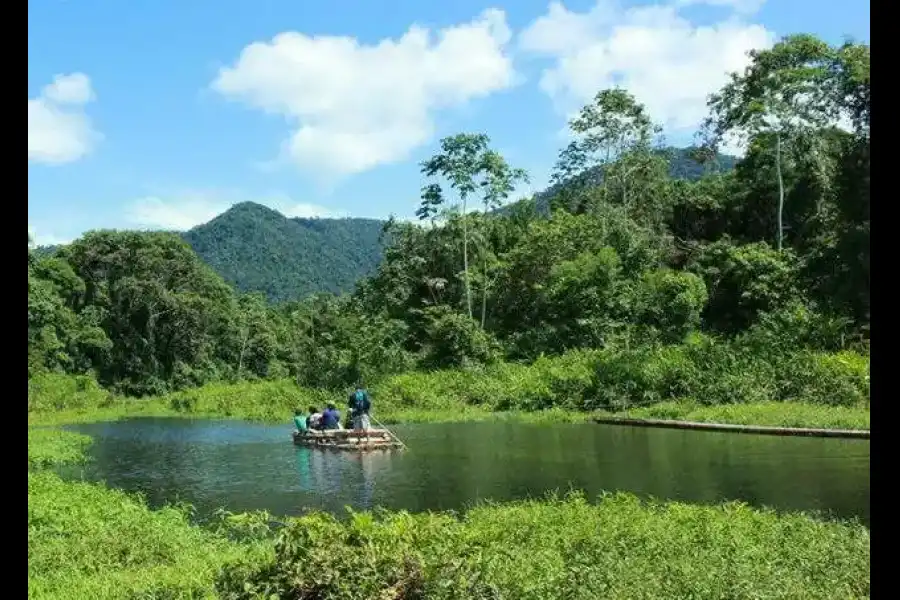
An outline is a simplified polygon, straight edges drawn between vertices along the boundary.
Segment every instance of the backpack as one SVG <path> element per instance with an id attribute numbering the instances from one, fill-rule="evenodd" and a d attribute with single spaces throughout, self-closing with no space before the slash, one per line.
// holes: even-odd
<path id="1" fill-rule="evenodd" d="M 354 412 L 364 412 L 369 410 L 370 406 L 370 402 L 367 393 L 363 390 L 356 390 L 354 397 Z"/>

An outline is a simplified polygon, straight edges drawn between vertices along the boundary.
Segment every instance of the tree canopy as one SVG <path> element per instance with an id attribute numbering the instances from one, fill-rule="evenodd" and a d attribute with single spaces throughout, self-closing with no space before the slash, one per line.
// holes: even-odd
<path id="1" fill-rule="evenodd" d="M 571 124 L 576 141 L 561 151 L 554 186 L 536 198 L 495 209 L 526 174 L 508 165 L 484 134 L 461 134 L 444 139 L 439 153 L 423 164 L 422 225 L 402 222 L 291 220 L 256 205 L 244 205 L 181 238 L 178 234 L 98 231 L 48 255 L 29 247 L 29 372 L 93 373 L 103 385 L 135 394 L 154 393 L 220 379 L 294 377 L 299 383 L 332 388 L 413 368 L 476 367 L 500 360 L 529 360 L 573 350 L 683 343 L 697 335 L 736 339 L 763 329 L 793 343 L 829 349 L 869 335 L 869 47 L 848 43 L 834 48 L 810 36 L 789 36 L 771 49 L 752 53 L 750 66 L 710 98 L 705 146 L 674 153 L 660 144 L 652 114 L 624 89 L 602 90 Z M 743 135 L 747 153 L 729 169 L 713 151 L 717 142 L 733 131 Z M 441 210 L 457 201 L 479 203 L 481 211 Z"/>

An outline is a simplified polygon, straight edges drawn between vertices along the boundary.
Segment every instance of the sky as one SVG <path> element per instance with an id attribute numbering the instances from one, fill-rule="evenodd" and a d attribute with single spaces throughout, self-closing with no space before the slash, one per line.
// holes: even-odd
<path id="1" fill-rule="evenodd" d="M 687 146 L 705 112 L 705 98 L 747 64 L 746 51 L 769 46 L 784 34 L 811 33 L 837 45 L 847 38 L 869 42 L 869 3 L 865 0 L 572 0 L 552 2 L 530 0 L 429 2 L 418 0 L 130 0 L 29 0 L 28 49 L 29 230 L 38 244 L 65 243 L 92 229 L 109 228 L 184 230 L 209 220 L 236 202 L 257 201 L 292 217 L 413 217 L 422 184 L 418 163 L 434 154 L 442 137 L 460 132 L 484 132 L 512 166 L 527 169 L 531 180 L 515 191 L 512 200 L 545 188 L 558 151 L 566 144 L 566 120 L 600 90 L 618 85 L 630 90 L 664 128 L 667 142 Z"/>

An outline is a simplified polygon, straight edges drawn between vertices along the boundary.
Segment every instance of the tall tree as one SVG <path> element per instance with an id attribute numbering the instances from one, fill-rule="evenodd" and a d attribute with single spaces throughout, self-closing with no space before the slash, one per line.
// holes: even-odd
<path id="1" fill-rule="evenodd" d="M 785 146 L 801 140 L 815 140 L 817 132 L 848 115 L 842 110 L 840 77 L 835 76 L 841 71 L 838 51 L 813 35 L 786 36 L 771 49 L 750 51 L 751 64 L 741 73 L 733 73 L 730 80 L 720 92 L 711 96 L 708 103 L 711 113 L 704 126 L 709 144 L 715 148 L 726 136 L 733 136 L 746 142 L 764 135 L 775 136 L 775 173 L 778 189 L 777 223 L 776 238 L 778 251 L 783 248 L 784 226 L 783 217 L 785 194 L 784 171 Z M 817 155 L 817 146 L 811 148 Z"/>
<path id="2" fill-rule="evenodd" d="M 595 186 L 602 180 L 615 180 L 619 198 L 624 206 L 629 203 L 630 182 L 639 172 L 647 170 L 654 158 L 651 149 L 653 138 L 661 129 L 653 122 L 642 105 L 628 92 L 620 88 L 611 88 L 599 92 L 591 103 L 582 108 L 577 117 L 570 121 L 569 126 L 576 139 L 561 151 L 552 178 L 553 183 L 562 186 L 556 205 L 562 204 L 576 213 L 584 210 L 584 194 L 587 188 Z M 614 191 L 612 186 L 604 186 L 605 191 Z M 617 163 L 619 168 L 610 168 Z"/>
<path id="3" fill-rule="evenodd" d="M 514 188 L 517 182 L 528 179 L 524 170 L 511 168 L 502 156 L 489 148 L 490 138 L 484 134 L 467 134 L 463 133 L 441 139 L 441 152 L 422 163 L 421 171 L 427 178 L 444 178 L 459 197 L 463 240 L 463 269 L 467 311 L 470 318 L 474 318 L 468 260 L 469 256 L 468 199 L 480 190 L 485 214 L 492 208 L 497 208 Z M 422 187 L 422 203 L 416 214 L 422 220 L 435 218 L 446 199 L 440 183 L 432 182 Z M 482 325 L 484 324 L 486 309 L 486 295 L 482 309 Z"/>

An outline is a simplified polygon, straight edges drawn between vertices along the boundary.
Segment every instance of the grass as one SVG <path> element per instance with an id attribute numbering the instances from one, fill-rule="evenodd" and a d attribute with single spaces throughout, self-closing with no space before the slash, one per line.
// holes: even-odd
<path id="1" fill-rule="evenodd" d="M 782 351 L 770 357 L 762 350 L 697 336 L 680 345 L 639 347 L 628 351 L 579 350 L 555 357 L 542 357 L 530 364 L 500 363 L 478 369 L 404 373 L 384 378 L 371 386 L 374 416 L 383 423 L 469 421 L 500 419 L 548 423 L 584 421 L 597 411 L 724 423 L 810 427 L 868 428 L 869 416 L 869 357 L 851 352 L 825 353 L 802 350 L 789 354 Z M 292 380 L 216 383 L 141 400 L 119 397 L 103 389 L 91 377 L 45 374 L 29 379 L 29 424 L 49 424 L 115 419 L 132 416 L 176 416 L 234 418 L 274 422 L 288 420 L 295 408 L 321 407 L 330 401 L 344 407 L 344 393 L 298 387 Z"/>
<path id="2" fill-rule="evenodd" d="M 472 403 L 469 399 L 453 394 L 454 385 L 449 385 L 443 390 L 427 381 L 429 374 L 411 374 L 393 378 L 373 390 L 375 405 L 374 416 L 383 424 L 410 423 L 464 422 L 495 420 L 539 423 L 586 422 L 595 414 L 750 425 L 851 429 L 869 429 L 870 413 L 867 406 L 836 406 L 798 402 L 760 402 L 707 406 L 692 401 L 664 401 L 649 406 L 619 411 L 579 411 L 557 407 L 535 410 L 497 410 L 489 405 Z M 29 411 L 29 425 L 56 425 L 81 422 L 95 422 L 133 417 L 235 418 L 268 422 L 286 422 L 295 408 L 333 401 L 340 395 L 300 388 L 288 380 L 217 384 L 147 399 L 131 399 L 102 395 L 102 402 L 94 405 L 83 402 L 75 406 L 58 409 L 45 408 Z M 436 379 L 445 375 L 430 375 Z"/>
<path id="3" fill-rule="evenodd" d="M 90 437 L 86 435 L 54 429 L 30 429 L 28 433 L 28 468 L 41 468 L 79 463 L 85 460 L 84 450 L 93 442 Z"/>
<path id="4" fill-rule="evenodd" d="M 628 494 L 615 494 L 593 504 L 580 495 L 473 508 L 461 518 L 449 514 L 359 513 L 343 523 L 328 515 L 316 514 L 290 520 L 268 559 L 228 565 L 218 587 L 223 597 L 232 600 L 258 598 L 401 598 L 458 599 L 504 598 L 520 600 L 567 598 L 693 599 L 698 598 L 867 598 L 869 594 L 869 532 L 861 525 L 818 521 L 803 515 L 780 515 L 735 504 L 710 507 L 671 503 L 643 502 Z"/>
<path id="5" fill-rule="evenodd" d="M 328 401 L 340 404 L 341 394 L 298 387 L 289 380 L 234 383 L 217 383 L 153 398 L 133 399 L 102 394 L 86 400 L 82 399 L 73 406 L 67 406 L 62 402 L 38 401 L 29 413 L 29 426 L 48 426 L 82 422 L 98 422 L 134 417 L 234 418 L 266 422 L 283 422 L 289 419 L 296 407 L 305 408 L 311 405 L 324 406 Z M 582 422 L 588 420 L 589 414 L 556 408 L 540 411 L 509 410 L 496 411 L 487 406 L 464 403 L 455 398 L 440 404 L 420 402 L 415 397 L 411 400 L 386 387 L 372 389 L 376 404 L 373 411 L 374 417 L 385 424 L 408 423 L 464 422 L 491 420 L 512 420 L 526 422 Z M 70 376 L 52 375 L 43 378 L 44 394 L 51 395 L 50 389 L 71 387 Z M 54 392 L 53 396 L 64 396 L 63 392 Z"/>
<path id="6" fill-rule="evenodd" d="M 240 544 L 213 532 L 189 524 L 189 510 L 182 507 L 169 507 L 155 511 L 149 510 L 140 498 L 92 484 L 65 482 L 53 473 L 39 472 L 28 474 L 28 597 L 33 600 L 148 598 L 212 598 L 214 580 L 223 564 L 249 554 L 263 554 L 268 550 L 260 544 Z"/>
<path id="7" fill-rule="evenodd" d="M 660 419 L 714 423 L 784 427 L 831 429 L 869 430 L 870 426 L 870 410 L 865 407 L 827 406 L 802 403 L 778 402 L 709 406 L 704 406 L 694 402 L 682 402 L 672 401 L 610 414 L 621 417 Z"/>

